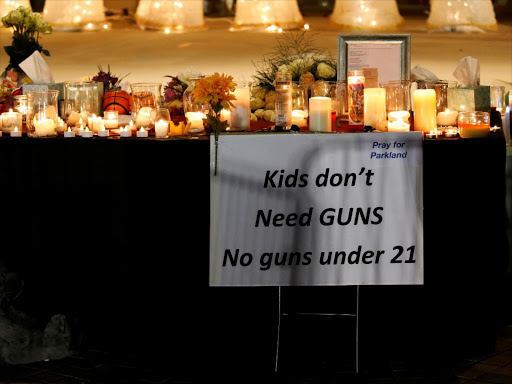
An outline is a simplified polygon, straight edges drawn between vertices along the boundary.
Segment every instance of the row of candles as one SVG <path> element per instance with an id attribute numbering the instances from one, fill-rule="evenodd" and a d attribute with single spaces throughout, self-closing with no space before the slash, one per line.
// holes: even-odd
<path id="1" fill-rule="evenodd" d="M 118 111 L 105 111 L 103 117 L 81 113 L 74 112 L 68 117 L 66 122 L 55 114 L 52 106 L 48 106 L 43 116 L 36 116 L 28 123 L 33 126 L 34 136 L 39 137 L 49 137 L 61 133 L 67 138 L 79 136 L 85 138 L 93 137 L 94 133 L 101 137 L 108 137 L 111 131 L 119 130 L 120 137 L 132 137 L 134 130 L 138 138 L 145 138 L 149 136 L 148 131 L 154 128 L 156 138 L 165 138 L 169 136 L 178 136 L 186 134 L 192 126 L 192 122 L 186 124 L 182 122 L 175 124 L 170 120 L 168 110 L 164 108 L 159 109 L 155 111 L 148 107 L 150 114 L 146 122 L 145 111 L 137 116 L 138 120 L 134 124 L 133 120 L 123 126 L 119 124 Z M 7 132 L 12 137 L 21 137 L 24 115 L 20 112 L 11 111 L 2 113 L 0 117 L 0 135 Z M 159 111 L 164 117 L 155 121 L 154 116 Z M 197 126 L 197 119 L 202 119 L 202 116 L 193 116 L 197 118 L 193 123 Z"/>

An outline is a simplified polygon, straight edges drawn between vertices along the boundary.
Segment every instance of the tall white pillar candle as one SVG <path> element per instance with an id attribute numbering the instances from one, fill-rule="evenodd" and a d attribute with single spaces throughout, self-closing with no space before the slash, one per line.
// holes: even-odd
<path id="1" fill-rule="evenodd" d="M 331 132 L 331 98 L 327 97 L 313 97 L 309 99 L 309 123 L 311 132 Z"/>
<path id="2" fill-rule="evenodd" d="M 386 90 L 383 88 L 364 88 L 364 126 L 370 126 L 378 130 L 382 131 L 386 130 Z"/>
<path id="3" fill-rule="evenodd" d="M 419 89 L 414 92 L 414 129 L 417 131 L 429 132 L 437 129 L 437 120 L 436 93 L 434 89 Z"/>

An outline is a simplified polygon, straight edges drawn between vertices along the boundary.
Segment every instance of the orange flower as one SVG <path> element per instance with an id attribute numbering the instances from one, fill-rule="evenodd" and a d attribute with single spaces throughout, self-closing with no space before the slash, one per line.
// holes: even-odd
<path id="1" fill-rule="evenodd" d="M 228 108 L 234 105 L 230 102 L 237 99 L 231 92 L 234 92 L 236 85 L 233 81 L 233 76 L 221 75 L 217 72 L 212 75 L 201 79 L 197 83 L 192 95 L 194 101 L 199 104 L 204 104 L 208 103 L 215 110 L 224 108 Z"/>

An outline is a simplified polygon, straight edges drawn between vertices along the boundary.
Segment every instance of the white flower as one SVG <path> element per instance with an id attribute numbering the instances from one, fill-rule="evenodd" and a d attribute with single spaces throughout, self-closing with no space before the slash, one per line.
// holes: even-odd
<path id="1" fill-rule="evenodd" d="M 319 64 L 318 64 L 316 72 L 317 78 L 324 79 L 330 79 L 335 77 L 336 75 L 336 70 L 329 65 L 325 63 L 321 63 Z"/>

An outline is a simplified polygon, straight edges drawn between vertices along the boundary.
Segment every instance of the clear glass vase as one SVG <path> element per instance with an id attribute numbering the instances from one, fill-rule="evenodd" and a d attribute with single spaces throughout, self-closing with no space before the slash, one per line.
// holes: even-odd
<path id="1" fill-rule="evenodd" d="M 191 124 L 189 131 L 188 130 L 189 134 L 195 134 L 203 132 L 204 128 L 203 119 L 205 119 L 208 112 L 209 108 L 208 104 L 199 104 L 194 101 L 192 94 L 200 77 L 193 77 L 189 80 L 189 84 L 183 95 L 183 103 L 184 111 L 187 122 Z"/>
<path id="2" fill-rule="evenodd" d="M 27 116 L 27 125 L 28 135 L 31 137 L 49 137 L 56 136 L 56 128 L 59 122 L 58 111 L 58 90 L 46 90 L 42 91 L 27 91 L 27 98 L 28 107 Z"/>
<path id="3" fill-rule="evenodd" d="M 162 103 L 161 90 L 161 83 L 135 83 L 131 84 L 132 96 L 132 100 L 131 109 L 132 117 L 137 127 L 150 128 L 152 121 L 151 117 L 152 115 L 152 111 L 161 107 Z"/>

